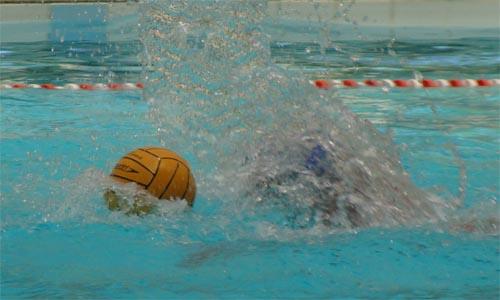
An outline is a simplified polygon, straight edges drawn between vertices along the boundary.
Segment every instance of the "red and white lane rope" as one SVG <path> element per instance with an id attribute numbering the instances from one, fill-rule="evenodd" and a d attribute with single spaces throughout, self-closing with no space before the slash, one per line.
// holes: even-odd
<path id="1" fill-rule="evenodd" d="M 363 81 L 358 81 L 349 79 L 343 80 L 329 80 L 319 79 L 311 82 L 314 86 L 320 89 L 326 89 L 346 87 L 348 88 L 367 87 L 377 87 L 400 88 L 443 88 L 450 87 L 454 88 L 477 87 L 491 87 L 500 86 L 500 79 L 453 79 L 449 80 L 445 79 L 424 79 L 420 80 L 412 79 L 407 80 L 401 79 L 392 80 L 388 79 L 376 80 L 378 79 L 367 79 Z"/>
<path id="2" fill-rule="evenodd" d="M 87 91 L 96 90 L 108 90 L 112 91 L 129 90 L 137 90 L 145 88 L 142 83 L 138 82 L 139 83 L 112 83 L 104 84 L 100 83 L 94 84 L 88 84 L 84 83 L 82 84 L 70 83 L 63 85 L 57 85 L 49 83 L 41 84 L 35 84 L 13 83 L 0 83 L 0 89 L 35 89 L 58 90 L 89 90 Z"/>
<path id="3" fill-rule="evenodd" d="M 391 88 L 444 88 L 448 87 L 455 88 L 492 87 L 500 86 L 500 79 L 425 79 L 421 80 L 411 79 L 407 80 L 403 79 L 398 79 L 394 80 L 390 79 L 369 79 L 358 81 L 350 79 L 340 80 L 333 80 L 319 79 L 310 81 L 312 85 L 319 89 L 346 88 L 372 87 Z M 135 83 L 109 83 L 105 84 L 101 83 L 93 84 L 82 83 L 84 84 L 70 83 L 62 85 L 57 85 L 49 83 L 41 84 L 9 83 L 0 83 L 0 89 L 35 89 L 58 90 L 85 90 L 89 91 L 94 90 L 123 91 L 121 90 L 139 90 L 144 88 L 144 84 L 140 82 Z"/>

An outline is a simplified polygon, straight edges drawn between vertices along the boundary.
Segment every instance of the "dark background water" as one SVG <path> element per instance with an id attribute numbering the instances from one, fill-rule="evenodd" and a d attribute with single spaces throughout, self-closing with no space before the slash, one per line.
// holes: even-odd
<path id="1" fill-rule="evenodd" d="M 359 79 L 376 78 L 404 79 L 415 78 L 416 71 L 426 78 L 442 78 L 447 79 L 460 78 L 496 78 L 500 72 L 500 46 L 497 38 L 459 38 L 461 39 L 419 40 L 399 40 L 391 39 L 371 41 L 353 40 L 341 40 L 328 47 L 312 42 L 302 42 L 274 41 L 270 46 L 272 57 L 275 62 L 289 69 L 304 72 L 304 76 L 314 78 L 344 79 L 351 78 Z M 107 82 L 140 82 L 142 69 L 140 59 L 142 47 L 139 40 L 131 41 L 98 43 L 94 42 L 68 41 L 50 41 L 31 43 L 2 43 L 0 55 L 1 80 L 32 83 Z"/>

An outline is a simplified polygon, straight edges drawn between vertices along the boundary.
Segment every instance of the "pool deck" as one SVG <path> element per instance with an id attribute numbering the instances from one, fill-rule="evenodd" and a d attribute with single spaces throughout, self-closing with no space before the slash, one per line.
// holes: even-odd
<path id="1" fill-rule="evenodd" d="M 382 36 L 412 35 L 404 30 L 419 28 L 433 29 L 437 33 L 455 32 L 459 29 L 461 34 L 475 35 L 479 30 L 488 29 L 498 36 L 500 32 L 500 0 L 413 0 L 357 0 L 352 7 L 335 0 L 308 1 L 304 0 L 277 0 L 268 2 L 268 12 L 275 20 L 277 25 L 291 21 L 308 23 L 310 18 L 328 26 L 338 25 L 339 30 L 352 31 L 352 28 L 361 29 L 366 36 L 375 31 Z M 86 27 L 105 26 L 105 37 L 107 41 L 126 40 L 137 37 L 138 12 L 141 3 L 136 1 L 112 0 L 96 2 L 92 1 L 34 0 L 0 0 L 0 42 L 33 42 L 53 39 L 64 22 L 76 22 L 80 28 L 84 22 Z M 293 36 L 287 37 L 292 40 L 301 39 L 302 36 Z M 339 38 L 353 38 L 348 34 Z"/>

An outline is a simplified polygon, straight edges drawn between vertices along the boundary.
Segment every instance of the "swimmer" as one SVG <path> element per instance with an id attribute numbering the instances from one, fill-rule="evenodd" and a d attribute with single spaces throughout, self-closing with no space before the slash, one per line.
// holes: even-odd
<path id="1" fill-rule="evenodd" d="M 383 149 L 366 144 L 354 145 L 349 143 L 354 139 L 345 137 L 346 133 L 334 129 L 328 132 L 321 130 L 310 132 L 306 135 L 280 135 L 269 140 L 274 142 L 265 144 L 259 149 L 254 157 L 248 160 L 250 171 L 245 179 L 249 188 L 246 194 L 262 203 L 279 203 L 286 206 L 290 212 L 297 208 L 292 214 L 298 214 L 299 218 L 292 216 L 293 222 L 298 222 L 300 226 L 307 226 L 312 222 L 319 222 L 328 226 L 353 228 L 370 226 L 406 224 L 410 222 L 426 221 L 440 216 L 447 205 L 437 197 L 418 189 L 411 181 L 408 175 L 403 169 L 395 152 L 390 152 L 391 148 Z M 361 151 L 359 146 L 366 146 Z"/>

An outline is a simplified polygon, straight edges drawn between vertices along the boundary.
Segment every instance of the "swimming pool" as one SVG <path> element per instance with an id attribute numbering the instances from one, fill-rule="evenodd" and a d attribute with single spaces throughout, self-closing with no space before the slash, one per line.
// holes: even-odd
<path id="1" fill-rule="evenodd" d="M 382 132 L 392 135 L 405 168 L 417 186 L 449 199 L 459 192 L 462 163 L 466 171 L 466 195 L 463 206 L 440 220 L 416 225 L 363 228 L 293 227 L 281 213 L 252 206 L 252 202 L 233 198 L 229 178 L 205 178 L 214 174 L 232 176 L 235 170 L 224 169 L 223 160 L 232 162 L 239 155 L 230 153 L 223 159 L 205 160 L 196 151 L 213 147 L 222 153 L 228 149 L 210 143 L 213 135 L 222 146 L 226 140 L 235 141 L 240 136 L 218 135 L 222 129 L 214 124 L 233 125 L 233 117 L 216 123 L 204 118 L 215 111 L 199 107 L 204 114 L 179 127 L 184 134 L 171 141 L 163 102 L 157 103 L 163 87 L 181 82 L 194 83 L 199 78 L 180 71 L 183 80 L 147 77 L 145 94 L 139 91 L 1 90 L 2 146 L 1 196 L 2 214 L 2 298 L 73 298 L 474 298 L 498 299 L 498 229 L 486 221 L 498 215 L 499 172 L 498 153 L 499 95 L 498 88 L 444 89 L 346 89 L 319 91 L 303 86 L 305 97 L 324 95 L 326 102 L 341 100 L 358 115 L 369 120 Z M 285 68 L 289 77 L 324 78 L 411 78 L 420 73 L 429 78 L 495 78 L 498 74 L 498 39 L 487 34 L 471 38 L 344 40 L 324 49 L 318 43 L 276 40 L 270 45 L 271 59 Z M 144 75 L 138 55 L 144 51 L 139 41 L 101 43 L 87 41 L 57 42 L 2 44 L 2 80 L 36 83 L 107 82 L 136 82 Z M 101 198 L 107 175 L 120 156 L 137 146 L 161 144 L 179 148 L 191 163 L 200 186 L 198 199 L 192 212 L 182 203 L 167 203 L 160 214 L 141 218 L 108 211 Z M 240 61 L 219 62 L 221 70 L 261 57 L 243 56 Z M 255 85 L 240 88 L 251 96 L 260 94 Z M 208 131 L 202 136 L 188 135 L 185 128 Z M 270 102 L 269 105 L 286 110 L 285 103 Z M 145 40 L 148 50 L 156 49 L 151 40 Z M 239 38 L 228 37 L 225 41 L 238 43 Z M 239 110 L 240 120 L 245 120 L 245 110 Z M 292 22 L 286 31 L 298 31 Z M 213 15 L 221 16 L 228 11 L 221 9 Z M 214 78 L 209 84 L 218 85 L 220 78 Z M 226 110 L 213 117 L 228 116 Z M 269 86 L 263 93 L 276 91 Z M 203 104 L 203 92 L 197 100 Z"/>

